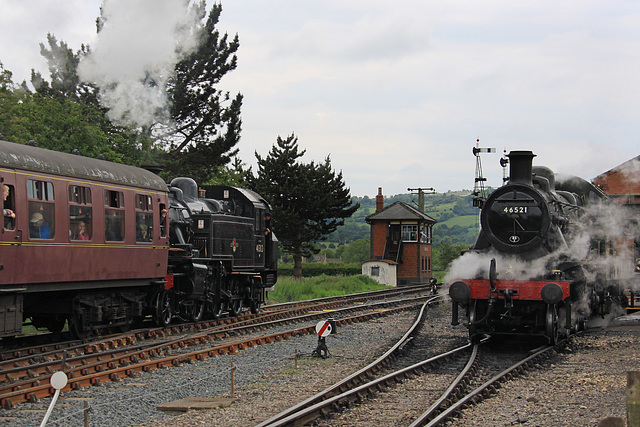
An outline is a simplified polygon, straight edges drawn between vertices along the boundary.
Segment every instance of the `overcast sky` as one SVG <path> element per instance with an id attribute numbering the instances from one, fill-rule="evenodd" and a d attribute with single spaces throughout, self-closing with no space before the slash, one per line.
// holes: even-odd
<path id="1" fill-rule="evenodd" d="M 308 151 L 304 161 L 321 161 L 329 154 L 334 168 L 341 171 L 353 195 L 374 195 L 381 186 L 385 195 L 404 193 L 408 187 L 434 187 L 438 192 L 473 188 L 476 160 L 471 151 L 479 137 L 481 147 L 495 147 L 498 153 L 482 155 L 482 166 L 489 185 L 500 186 L 503 173 L 498 161 L 503 150 L 526 149 L 538 154 L 533 163 L 590 179 L 640 154 L 640 2 L 632 0 L 518 2 L 513 0 L 475 1 L 400 0 L 392 2 L 380 0 L 224 0 L 219 29 L 240 38 L 238 68 L 224 77 L 218 88 L 244 94 L 242 139 L 239 146 L 241 159 L 249 165 L 255 164 L 254 151 L 266 155 L 278 136 L 298 135 L 300 147 Z M 83 43 L 95 46 L 95 22 L 102 0 L 0 0 L 0 61 L 13 73 L 15 83 L 29 78 L 31 67 L 48 74 L 38 46 L 49 31 L 76 50 Z M 139 19 L 133 1 L 106 0 L 131 15 L 134 25 Z M 145 0 L 156 10 L 157 0 Z"/>

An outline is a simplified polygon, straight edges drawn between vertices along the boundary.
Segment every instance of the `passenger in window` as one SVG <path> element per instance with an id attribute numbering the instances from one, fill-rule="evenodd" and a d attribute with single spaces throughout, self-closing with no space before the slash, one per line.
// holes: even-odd
<path id="1" fill-rule="evenodd" d="M 76 240 L 90 240 L 90 236 L 87 230 L 87 227 L 85 222 L 84 221 L 80 221 L 77 226 L 77 233 L 75 237 L 73 238 Z"/>
<path id="2" fill-rule="evenodd" d="M 3 209 L 4 223 L 4 227 L 8 229 L 13 229 L 13 222 L 15 218 L 15 214 L 13 210 L 4 207 L 7 203 L 7 199 L 10 193 L 10 189 L 8 185 L 4 184 L 2 185 L 3 193 Z"/>
<path id="3" fill-rule="evenodd" d="M 105 237 L 107 241 L 122 241 L 121 226 L 121 221 L 117 218 L 108 218 L 106 221 Z"/>
<path id="4" fill-rule="evenodd" d="M 160 224 L 161 236 L 166 236 L 166 223 L 168 214 L 168 210 L 161 205 L 161 209 L 160 214 L 161 215 L 160 220 Z"/>
<path id="5" fill-rule="evenodd" d="M 31 238 L 50 239 L 50 226 L 45 220 L 42 214 L 37 212 L 32 215 L 30 220 L 29 229 L 29 234 Z"/>
<path id="6" fill-rule="evenodd" d="M 148 242 L 152 240 L 147 225 L 143 224 L 140 224 L 138 228 L 138 232 L 136 238 L 137 241 L 142 242 Z"/>
<path id="7" fill-rule="evenodd" d="M 269 235 L 270 232 L 271 234 L 271 213 L 268 211 L 267 210 L 264 214 L 265 230 L 265 235 Z"/>

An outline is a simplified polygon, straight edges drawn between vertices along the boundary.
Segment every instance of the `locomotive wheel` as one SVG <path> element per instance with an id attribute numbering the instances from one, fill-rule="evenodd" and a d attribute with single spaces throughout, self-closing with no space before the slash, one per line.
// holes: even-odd
<path id="1" fill-rule="evenodd" d="M 209 305 L 209 310 L 213 319 L 219 319 L 222 313 L 222 303 L 219 297 L 213 302 L 213 303 Z"/>
<path id="2" fill-rule="evenodd" d="M 127 331 L 131 330 L 131 324 L 132 323 L 128 322 L 127 323 L 120 325 L 116 327 L 116 331 L 122 333 L 129 332 Z"/>
<path id="3" fill-rule="evenodd" d="M 546 332 L 545 334 L 549 341 L 549 345 L 555 345 L 558 341 L 559 334 L 558 323 L 558 317 L 556 307 L 557 306 L 549 304 L 547 307 L 545 319 Z"/>
<path id="4" fill-rule="evenodd" d="M 173 310 L 171 294 L 169 290 L 164 290 L 157 294 L 155 302 L 155 319 L 158 325 L 167 327 L 171 322 L 173 315 Z"/>
<path id="5" fill-rule="evenodd" d="M 88 337 L 89 331 L 85 330 L 85 327 L 82 315 L 76 314 L 69 318 L 69 329 L 72 335 L 73 336 L 78 339 L 84 339 Z"/>
<path id="6" fill-rule="evenodd" d="M 250 305 L 251 313 L 256 314 L 258 314 L 260 310 L 261 305 L 256 299 L 252 300 Z"/>
<path id="7" fill-rule="evenodd" d="M 228 306 L 229 314 L 232 316 L 239 316 L 242 310 L 242 301 L 239 299 L 234 299 L 229 302 Z"/>
<path id="8" fill-rule="evenodd" d="M 205 303 L 202 301 L 194 301 L 194 303 L 191 308 L 190 313 L 190 317 L 192 321 L 197 322 L 201 321 L 203 319 L 205 311 Z"/>
<path id="9" fill-rule="evenodd" d="M 470 341 L 473 342 L 478 339 L 477 334 L 478 334 L 476 325 L 472 325 L 477 319 L 477 300 L 475 300 L 470 303 L 468 310 L 469 310 L 469 324 L 468 328 Z"/>

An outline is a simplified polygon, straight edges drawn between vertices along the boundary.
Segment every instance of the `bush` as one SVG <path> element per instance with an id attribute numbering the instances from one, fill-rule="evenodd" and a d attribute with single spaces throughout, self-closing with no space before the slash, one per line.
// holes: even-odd
<path id="1" fill-rule="evenodd" d="M 361 263 L 318 263 L 304 262 L 302 265 L 302 277 L 314 277 L 322 275 L 333 276 L 347 276 L 360 275 L 362 271 Z M 293 276 L 293 263 L 282 263 L 278 265 L 278 273 L 279 277 Z"/>

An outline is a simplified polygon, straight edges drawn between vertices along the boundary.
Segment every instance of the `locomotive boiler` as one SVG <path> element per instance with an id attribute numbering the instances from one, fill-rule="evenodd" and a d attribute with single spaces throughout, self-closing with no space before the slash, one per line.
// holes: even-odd
<path id="1" fill-rule="evenodd" d="M 471 338 L 476 339 L 484 334 L 497 335 L 540 335 L 554 344 L 560 336 L 580 329 L 591 314 L 606 315 L 617 305 L 624 305 L 626 301 L 621 293 L 620 263 L 624 263 L 624 248 L 619 239 L 600 228 L 602 207 L 609 203 L 608 197 L 598 188 L 582 178 L 558 176 L 547 167 L 533 165 L 534 154 L 530 151 L 513 151 L 509 154 L 510 174 L 507 184 L 492 192 L 482 206 L 480 216 L 481 230 L 473 247 L 456 261 L 452 269 L 449 293 L 453 302 L 453 324 L 458 324 L 458 307 L 466 309 L 466 323 Z"/>
<path id="2" fill-rule="evenodd" d="M 270 206 L 261 196 L 249 190 L 227 186 L 205 186 L 201 188 L 190 178 L 176 178 L 169 186 L 156 174 L 140 168 L 0 140 L 0 181 L 4 204 L 4 223 L 0 231 L 0 338 L 20 335 L 24 323 L 58 332 L 67 326 L 77 338 L 111 329 L 125 330 L 146 320 L 165 326 L 175 320 L 199 320 L 226 312 L 236 316 L 245 307 L 256 313 L 277 280 L 276 258 L 277 240 L 264 220 Z"/>

